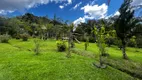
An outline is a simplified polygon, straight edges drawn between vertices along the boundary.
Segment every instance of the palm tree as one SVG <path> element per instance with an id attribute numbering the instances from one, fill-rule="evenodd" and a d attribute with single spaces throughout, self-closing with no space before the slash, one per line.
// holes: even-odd
<path id="1" fill-rule="evenodd" d="M 124 0 L 124 2 L 121 6 L 119 10 L 120 14 L 118 18 L 116 19 L 115 24 L 114 26 L 118 37 L 119 37 L 122 43 L 122 51 L 123 57 L 124 59 L 128 59 L 127 55 L 125 51 L 126 44 L 128 39 L 131 37 L 134 30 L 136 26 L 139 21 L 134 18 L 134 10 L 132 10 L 131 5 L 130 3 L 133 1 L 130 0 Z"/>

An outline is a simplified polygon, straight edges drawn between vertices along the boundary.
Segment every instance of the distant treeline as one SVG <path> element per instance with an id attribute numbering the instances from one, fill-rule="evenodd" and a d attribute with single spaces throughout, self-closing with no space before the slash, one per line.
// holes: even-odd
<path id="1" fill-rule="evenodd" d="M 53 19 L 49 19 L 49 18 L 45 16 L 43 17 L 36 16 L 30 13 L 26 13 L 25 15 L 9 18 L 4 17 L 0 17 L 0 33 L 1 35 L 5 34 L 9 34 L 12 38 L 16 38 L 19 39 L 22 34 L 28 34 L 28 36 L 33 37 L 40 37 L 40 38 L 45 40 L 49 38 L 61 39 L 67 37 L 68 37 L 70 26 L 68 22 L 69 21 L 64 21 L 60 18 L 58 18 L 55 14 Z M 95 27 L 100 28 L 102 25 L 103 24 L 105 28 L 106 32 L 107 33 L 112 32 L 110 31 L 114 30 L 114 23 L 117 18 L 117 16 L 115 16 L 107 19 L 93 20 L 89 20 L 85 23 L 82 23 L 76 26 L 74 26 L 74 28 L 72 32 L 75 36 L 74 37 L 80 41 L 86 41 L 86 35 L 89 39 L 89 42 L 96 42 L 95 35 L 93 32 L 94 29 L 94 24 L 95 26 Z M 135 34 L 138 47 L 142 47 L 142 24 L 141 24 L 136 27 L 136 28 L 133 35 Z M 106 42 L 109 46 L 113 44 L 115 45 L 118 44 L 119 41 L 116 41 L 120 39 L 109 38 Z M 130 41 L 128 45 L 133 47 L 134 46 Z M 142 19 L 142 18 L 135 18 L 138 19 Z"/>

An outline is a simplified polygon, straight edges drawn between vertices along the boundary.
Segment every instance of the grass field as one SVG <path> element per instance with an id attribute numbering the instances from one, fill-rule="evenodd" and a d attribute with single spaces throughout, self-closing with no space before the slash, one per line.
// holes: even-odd
<path id="1" fill-rule="evenodd" d="M 75 54 L 72 53 L 72 57 L 70 58 L 66 58 L 66 52 L 57 52 L 56 47 L 56 41 L 54 40 L 40 41 L 40 55 L 35 55 L 33 51 L 34 47 L 34 43 L 33 38 L 26 42 L 21 41 L 23 40 L 19 40 L 11 39 L 8 44 L 2 43 L 0 43 L 0 80 L 136 80 L 136 78 L 134 78 L 127 74 L 110 66 L 109 66 L 105 69 L 99 69 L 92 65 L 93 62 L 97 62 L 98 50 L 98 49 L 96 45 L 97 44 L 91 43 L 88 48 L 88 52 L 90 52 L 96 56 L 96 58 L 92 58 Z M 124 63 L 126 64 L 126 61 L 122 59 L 122 55 L 121 51 L 114 46 L 108 49 L 108 54 L 109 52 L 110 56 L 106 61 L 111 61 L 112 65 L 117 66 L 118 64 L 121 66 L 118 66 L 119 68 L 124 67 Z M 137 68 L 141 67 L 142 61 L 142 50 L 138 49 L 139 52 L 135 52 L 135 49 L 131 48 L 127 48 L 127 52 L 130 60 L 128 61 L 127 62 L 128 66 L 134 63 L 135 63 L 135 66 L 131 66 L 134 68 L 134 73 L 137 69 Z M 82 51 L 84 50 L 84 43 L 80 43 L 82 44 L 76 44 L 76 48 Z M 142 68 L 140 68 L 138 73 L 141 73 Z M 118 62 L 115 64 L 113 63 Z M 130 69 L 132 68 L 127 68 Z"/>

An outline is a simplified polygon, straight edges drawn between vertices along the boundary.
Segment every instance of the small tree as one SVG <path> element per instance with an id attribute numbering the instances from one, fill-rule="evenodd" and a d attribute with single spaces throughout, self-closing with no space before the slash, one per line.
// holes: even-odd
<path id="1" fill-rule="evenodd" d="M 35 55 L 39 55 L 40 51 L 39 52 L 40 45 L 40 41 L 36 39 L 34 40 L 35 46 L 34 50 L 35 54 Z"/>
<path id="2" fill-rule="evenodd" d="M 89 45 L 89 36 L 88 38 L 87 33 L 85 33 L 84 36 L 85 42 L 84 47 L 85 45 L 85 49 L 86 51 Z"/>
<path id="3" fill-rule="evenodd" d="M 95 27 L 94 28 L 94 34 L 96 35 L 96 39 L 99 50 L 99 63 L 100 61 L 99 65 L 95 65 L 100 68 L 104 68 L 107 67 L 103 65 L 102 56 L 103 55 L 105 54 L 105 50 L 106 46 L 105 41 L 105 29 L 103 25 L 100 29 Z"/>

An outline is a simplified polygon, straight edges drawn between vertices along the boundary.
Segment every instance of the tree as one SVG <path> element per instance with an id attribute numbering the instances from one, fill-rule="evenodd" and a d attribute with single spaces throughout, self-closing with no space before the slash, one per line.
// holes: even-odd
<path id="1" fill-rule="evenodd" d="M 115 20 L 115 25 L 114 25 L 117 35 L 120 39 L 122 43 L 122 51 L 123 57 L 124 59 L 128 59 L 127 55 L 125 51 L 127 40 L 134 34 L 132 34 L 138 22 L 139 21 L 135 19 L 134 16 L 134 10 L 132 10 L 131 6 L 131 2 L 133 1 L 130 0 L 124 0 L 124 2 L 121 6 L 119 10 L 120 14 L 116 21 Z"/>
<path id="2" fill-rule="evenodd" d="M 99 51 L 99 63 L 100 61 L 99 65 L 94 64 L 96 65 L 94 66 L 97 66 L 99 68 L 107 68 L 105 67 L 107 66 L 103 65 L 102 56 L 106 54 L 105 50 L 106 52 L 105 47 L 106 49 L 105 39 L 106 35 L 105 34 L 105 29 L 104 25 L 100 28 L 98 28 L 94 27 L 94 33 L 96 37 L 97 47 L 98 45 Z"/>
<path id="3" fill-rule="evenodd" d="M 60 31 L 59 28 L 61 27 L 62 23 L 60 18 L 55 15 L 57 14 L 54 14 L 54 19 L 52 21 L 53 24 L 56 37 L 56 40 L 58 40 L 59 38 L 60 33 L 59 35 Z"/>
<path id="4" fill-rule="evenodd" d="M 71 57 L 71 53 L 70 52 L 72 47 L 71 47 L 73 43 L 73 36 L 72 32 L 73 34 L 73 29 L 74 25 L 72 23 L 69 27 L 68 34 L 68 50 L 67 57 L 70 58 Z"/>
<path id="5" fill-rule="evenodd" d="M 85 49 L 86 51 L 89 45 L 89 41 L 87 33 L 84 34 L 85 44 L 84 45 Z"/>
<path id="6" fill-rule="evenodd" d="M 5 34 L 6 30 L 7 30 L 6 27 L 6 23 L 8 22 L 5 18 L 1 17 L 0 18 L 0 34 Z"/>
<path id="7" fill-rule="evenodd" d="M 20 20 L 15 17 L 13 18 L 8 19 L 8 22 L 6 26 L 7 30 L 8 33 L 13 37 L 14 37 L 22 32 L 21 30 L 21 26 L 22 24 Z"/>
<path id="8" fill-rule="evenodd" d="M 53 24 L 49 23 L 47 24 L 46 25 L 47 30 L 46 33 L 46 39 L 50 37 L 51 37 L 52 32 L 51 31 L 53 27 Z"/>

